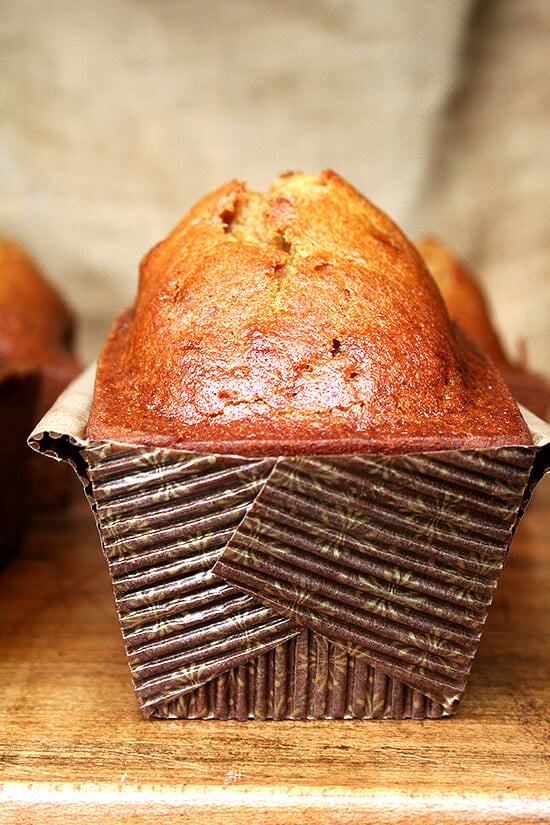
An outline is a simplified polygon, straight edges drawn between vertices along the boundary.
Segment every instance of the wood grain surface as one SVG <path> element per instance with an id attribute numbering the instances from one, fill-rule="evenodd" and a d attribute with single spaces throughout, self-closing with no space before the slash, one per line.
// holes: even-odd
<path id="1" fill-rule="evenodd" d="M 113 604 L 107 572 L 90 511 L 79 490 L 67 510 L 35 517 L 19 557 L 0 574 L 0 823 L 146 823 L 152 822 L 233 823 L 436 823 L 482 822 L 487 823 L 550 822 L 550 482 L 544 479 L 516 536 L 498 588 L 469 685 L 456 717 L 432 721 L 251 722 L 143 721 L 134 696 Z"/>

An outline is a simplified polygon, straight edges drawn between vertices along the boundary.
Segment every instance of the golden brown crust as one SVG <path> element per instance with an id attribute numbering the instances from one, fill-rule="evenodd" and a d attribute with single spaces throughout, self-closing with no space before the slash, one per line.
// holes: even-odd
<path id="1" fill-rule="evenodd" d="M 417 449 L 529 442 L 526 427 L 499 374 L 475 349 L 455 336 L 439 292 L 414 247 L 388 218 L 334 172 L 317 175 L 288 174 L 275 181 L 266 197 L 247 191 L 243 183 L 232 181 L 206 197 L 142 262 L 136 305 L 117 320 L 100 357 L 88 434 L 93 438 L 183 446 L 216 445 L 242 452 L 299 451 L 357 449 L 368 450 Z"/>
<path id="2" fill-rule="evenodd" d="M 475 276 L 467 267 L 447 246 L 434 237 L 424 237 L 416 245 L 427 265 L 441 292 L 451 319 L 457 323 L 471 336 L 496 364 L 516 399 L 537 415 L 544 418 L 550 413 L 550 385 L 543 377 L 531 371 L 525 363 L 513 362 L 507 355 L 494 327 L 488 302 Z"/>

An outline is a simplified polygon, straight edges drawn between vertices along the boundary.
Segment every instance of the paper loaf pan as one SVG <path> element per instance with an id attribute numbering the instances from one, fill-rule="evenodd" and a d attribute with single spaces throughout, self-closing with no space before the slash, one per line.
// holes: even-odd
<path id="1" fill-rule="evenodd" d="M 435 718 L 454 713 L 465 688 L 495 588 L 516 527 L 535 485 L 550 464 L 550 427 L 526 413 L 535 446 L 390 455 L 356 455 L 247 458 L 86 440 L 85 432 L 94 379 L 91 369 L 72 384 L 28 439 L 36 450 L 72 463 L 82 480 L 95 517 L 111 576 L 117 610 L 137 697 L 145 717 L 242 719 Z"/>

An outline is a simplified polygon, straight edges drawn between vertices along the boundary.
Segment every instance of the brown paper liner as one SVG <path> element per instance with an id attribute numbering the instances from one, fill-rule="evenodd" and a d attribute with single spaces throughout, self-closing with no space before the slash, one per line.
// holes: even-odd
<path id="1" fill-rule="evenodd" d="M 153 708 L 280 644 L 299 632 L 291 621 L 213 574 L 211 569 L 262 486 L 274 460 L 185 455 L 179 451 L 151 448 L 125 448 L 97 442 L 83 451 L 92 487 L 92 497 L 105 552 L 110 567 L 117 608 L 136 691 L 146 714 Z"/>
<path id="2" fill-rule="evenodd" d="M 110 570 L 117 609 L 136 692 L 145 716 L 168 718 L 269 719 L 344 718 L 436 718 L 453 713 L 464 690 L 495 587 L 515 529 L 534 485 L 550 463 L 548 432 L 537 435 L 532 448 L 505 448 L 388 455 L 297 456 L 254 458 L 98 442 L 89 443 L 83 436 L 90 393 L 82 380 L 30 439 L 37 450 L 71 461 L 82 479 L 95 516 Z M 72 404 L 69 421 L 62 407 Z"/>
<path id="3" fill-rule="evenodd" d="M 451 713 L 465 687 L 496 582 L 507 552 L 533 460 L 533 451 L 522 448 L 377 457 L 352 456 L 261 459 L 186 454 L 181 451 L 93 443 L 83 450 L 105 553 L 109 562 L 118 613 L 137 694 L 145 714 L 155 713 L 181 696 L 282 646 L 306 627 L 362 665 L 369 665 L 396 683 L 407 685 Z M 381 702 L 370 685 L 361 702 L 366 706 Z"/>
<path id="4" fill-rule="evenodd" d="M 65 463 L 46 462 L 31 453 L 31 466 L 30 471 L 31 485 L 29 498 L 33 508 L 47 509 L 61 506 L 66 503 L 73 488 L 73 479 L 71 468 Z M 59 364 L 43 365 L 40 371 L 40 386 L 34 413 L 34 422 L 48 410 L 67 386 L 79 374 L 80 366 L 75 359 L 68 358 Z"/>
<path id="5" fill-rule="evenodd" d="M 213 569 L 221 577 L 276 608 L 282 614 L 356 654 L 363 655 L 386 674 L 406 682 L 450 709 L 464 690 L 496 582 L 505 559 L 533 460 L 529 450 L 502 448 L 482 454 L 448 452 L 389 458 L 341 457 L 324 460 L 317 457 L 280 460 Z"/>

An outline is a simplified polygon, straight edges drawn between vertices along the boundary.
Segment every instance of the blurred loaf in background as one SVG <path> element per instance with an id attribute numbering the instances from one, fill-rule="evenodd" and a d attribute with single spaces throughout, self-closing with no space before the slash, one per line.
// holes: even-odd
<path id="1" fill-rule="evenodd" d="M 520 350 L 517 360 L 512 360 L 508 355 L 500 338 L 495 329 L 488 300 L 476 276 L 455 254 L 451 249 L 436 238 L 427 236 L 419 240 L 416 245 L 421 255 L 424 259 L 444 298 L 450 317 L 478 343 L 499 369 L 515 397 L 519 402 L 541 418 L 548 418 L 550 414 L 550 383 L 541 375 L 530 370 L 526 352 Z"/>
<path id="2" fill-rule="evenodd" d="M 74 317 L 63 299 L 44 277 L 25 251 L 13 241 L 0 238 L 0 498 L 3 529 L 0 556 L 6 557 L 13 552 L 21 535 L 27 508 L 54 506 L 64 502 L 72 479 L 67 467 L 44 461 L 31 454 L 26 442 L 30 430 L 70 381 L 78 374 L 80 367 L 74 352 Z"/>

